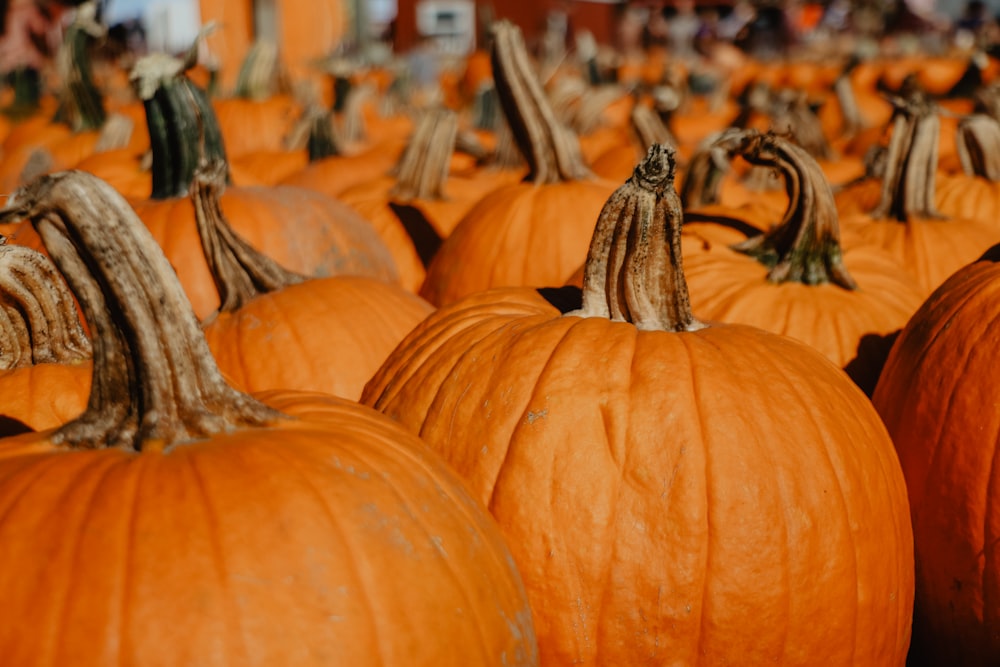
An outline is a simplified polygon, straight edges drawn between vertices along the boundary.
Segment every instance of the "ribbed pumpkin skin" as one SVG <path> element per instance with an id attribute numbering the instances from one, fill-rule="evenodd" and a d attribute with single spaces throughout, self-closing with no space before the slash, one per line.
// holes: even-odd
<path id="1" fill-rule="evenodd" d="M 904 269 L 916 279 L 916 285 L 925 298 L 954 272 L 979 256 L 997 240 L 998 233 L 990 224 L 974 219 L 931 220 L 914 218 L 905 223 L 888 220 L 873 220 L 867 216 L 850 217 L 842 215 L 841 222 L 846 232 L 855 235 L 862 243 L 870 243 L 886 250 L 896 258 Z"/>
<path id="2" fill-rule="evenodd" d="M 0 442 L 0 539 L 5 545 L 0 561 L 0 599 L 18 614 L 0 625 L 0 653 L 9 665 L 408 665 L 536 665 L 530 617 L 518 576 L 495 526 L 446 466 L 401 429 L 353 403 L 317 398 L 304 400 L 300 395 L 271 401 L 287 413 L 308 414 L 310 420 L 239 431 L 157 453 L 130 454 L 117 449 L 66 452 L 35 433 Z"/>
<path id="3" fill-rule="evenodd" d="M 90 362 L 76 364 L 46 363 L 0 372 L 0 436 L 9 434 L 11 426 L 16 428 L 17 424 L 12 424 L 7 420 L 15 420 L 37 431 L 57 427 L 80 415 L 86 406 L 90 390 L 92 368 Z"/>
<path id="4" fill-rule="evenodd" d="M 358 399 L 365 384 L 397 344 L 434 309 L 428 303 L 399 286 L 364 277 L 340 276 L 312 280 L 256 297 L 233 313 L 222 313 L 205 326 L 205 334 L 219 367 L 236 386 L 251 392 L 281 388 L 320 391 L 353 400 Z"/>
<path id="5" fill-rule="evenodd" d="M 353 211 L 339 202 L 305 189 L 288 187 L 229 188 L 222 196 L 222 209 L 233 228 L 242 238 L 289 270 L 315 276 L 340 275 L 364 275 L 391 281 L 396 279 L 395 266 L 388 250 L 368 224 Z M 136 210 L 174 267 L 199 319 L 205 318 L 219 307 L 219 298 L 201 247 L 194 220 L 194 208 L 187 197 L 134 203 Z"/>
<path id="6" fill-rule="evenodd" d="M 913 520 L 917 571 L 914 637 L 915 655 L 930 658 L 929 664 L 996 665 L 1000 660 L 1000 539 L 997 451 L 1000 434 L 1000 389 L 995 376 L 1000 348 L 1000 263 L 981 261 L 962 269 L 939 288 L 913 317 L 896 342 L 872 399 L 894 440 L 907 482 Z"/>
<path id="7" fill-rule="evenodd" d="M 595 318 L 563 317 L 536 293 L 528 290 L 492 290 L 439 310 L 416 328 L 367 386 L 362 399 L 417 433 L 462 475 L 499 522 L 528 588 L 543 665 L 627 665 L 903 665 L 909 641 L 913 583 L 912 542 L 904 483 L 889 438 L 866 398 L 828 361 L 795 341 L 739 325 L 715 325 L 693 333 L 640 332 L 634 325 Z"/>
<path id="8" fill-rule="evenodd" d="M 436 306 L 448 304 L 474 292 L 495 287 L 518 286 L 539 287 L 562 284 L 585 260 L 596 217 L 616 185 L 609 181 L 596 180 L 538 185 L 523 183 L 498 188 L 481 199 L 458 224 L 442 245 L 429 266 L 421 295 Z"/>
<path id="9" fill-rule="evenodd" d="M 754 259 L 723 246 L 704 252 L 693 252 L 685 255 L 684 266 L 694 313 L 703 319 L 750 325 L 799 340 L 813 347 L 842 369 L 856 361 L 847 371 L 856 382 L 870 394 L 891 344 L 886 338 L 900 330 L 922 303 L 921 294 L 895 261 L 882 250 L 869 246 L 848 247 L 843 254 L 845 266 L 858 285 L 858 290 L 848 290 L 833 284 L 807 285 L 793 281 L 778 285 L 767 281 L 768 268 Z"/>

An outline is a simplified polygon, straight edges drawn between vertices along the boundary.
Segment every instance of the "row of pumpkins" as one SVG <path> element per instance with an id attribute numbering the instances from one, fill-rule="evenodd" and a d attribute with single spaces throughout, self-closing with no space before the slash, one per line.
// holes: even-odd
<path id="1" fill-rule="evenodd" d="M 115 82 L 73 48 L 55 123 L 47 101 L 3 129 L 0 187 L 13 192 L 0 216 L 8 243 L 0 247 L 2 430 L 0 445 L 0 654 L 5 664 L 392 665 L 898 665 L 995 664 L 1000 658 L 1000 559 L 993 462 L 1000 426 L 1000 394 L 989 376 L 998 340 L 1000 208 L 1000 129 L 990 68 L 961 58 L 861 62 L 833 70 L 809 63 L 747 65 L 746 82 L 714 100 L 691 95 L 664 53 L 614 84 L 588 82 L 570 62 L 541 77 L 515 25 L 499 22 L 490 48 L 442 81 L 447 105 L 407 109 L 388 73 L 338 68 L 332 110 L 269 91 L 274 52 L 253 50 L 234 98 L 211 98 L 193 58 L 144 57 L 129 73 L 139 100 L 112 102 L 94 91 Z M 984 83 L 973 99 L 935 99 L 970 70 Z M 94 32 L 77 25 L 66 41 L 79 47 Z"/>

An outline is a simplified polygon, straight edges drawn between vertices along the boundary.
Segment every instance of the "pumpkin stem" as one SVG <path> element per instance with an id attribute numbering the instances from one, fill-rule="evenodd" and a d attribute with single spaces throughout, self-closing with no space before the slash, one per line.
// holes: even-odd
<path id="1" fill-rule="evenodd" d="M 346 96 L 340 116 L 340 123 L 339 134 L 343 142 L 348 145 L 365 141 L 367 137 L 367 131 L 363 108 L 375 98 L 376 88 L 372 85 L 352 86 Z"/>
<path id="2" fill-rule="evenodd" d="M 775 95 L 775 109 L 772 115 L 772 129 L 778 133 L 784 133 L 791 137 L 812 156 L 823 159 L 831 158 L 833 153 L 818 117 L 809 102 L 805 93 L 797 90 L 785 89 Z"/>
<path id="3" fill-rule="evenodd" d="M 845 66 L 836 79 L 833 85 L 833 89 L 836 100 L 840 108 L 843 119 L 841 134 L 848 136 L 854 136 L 864 128 L 865 124 L 857 99 L 850 76 L 851 72 L 860 64 L 861 60 L 854 56 Z"/>
<path id="4" fill-rule="evenodd" d="M 524 156 L 518 148 L 511 129 L 505 119 L 501 118 L 496 131 L 496 145 L 492 157 L 489 162 L 490 166 L 499 169 L 515 170 L 524 168 L 525 164 Z"/>
<path id="5" fill-rule="evenodd" d="M 442 108 L 426 111 L 419 120 L 413 134 L 397 164 L 397 181 L 391 193 L 394 198 L 400 201 L 408 201 L 413 199 L 440 200 L 445 199 L 444 186 L 448 176 L 450 161 L 454 149 L 458 126 L 457 115 L 454 111 Z"/>
<path id="6" fill-rule="evenodd" d="M 688 210 L 719 203 L 721 184 L 731 167 L 731 161 L 743 142 L 744 131 L 736 126 L 724 130 L 709 138 L 691 158 L 683 183 L 680 198 L 684 209 Z"/>
<path id="7" fill-rule="evenodd" d="M 675 152 L 670 146 L 654 144 L 626 182 L 612 194 L 599 215 L 585 265 L 581 309 L 567 314 L 585 317 L 603 317 L 632 323 L 643 330 L 692 331 L 704 326 L 693 317 L 682 267 L 681 244 L 682 211 L 679 198 L 674 188 Z"/>
<path id="8" fill-rule="evenodd" d="M 956 147 L 964 173 L 970 176 L 977 176 L 993 181 L 1000 181 L 1000 123 L 993 117 L 979 113 L 964 118 L 958 123 Z"/>
<path id="9" fill-rule="evenodd" d="M 54 120 L 66 124 L 75 132 L 99 129 L 103 124 L 106 117 L 102 96 L 93 79 L 88 49 L 92 42 L 106 36 L 106 27 L 98 22 L 96 17 L 97 5 L 91 0 L 80 5 L 76 8 L 72 22 L 66 29 L 63 41 L 58 50 L 56 59 L 59 76 L 62 82 L 60 100 Z"/>
<path id="10" fill-rule="evenodd" d="M 973 96 L 975 107 L 975 112 L 988 115 L 1000 121 L 1000 84 L 996 83 L 991 83 L 977 89 Z"/>
<path id="11" fill-rule="evenodd" d="M 166 199 L 188 195 L 195 172 L 202 161 L 225 161 L 226 157 L 221 131 L 208 96 L 184 74 L 195 62 L 189 57 L 185 60 L 157 53 L 141 57 L 131 71 L 130 78 L 145 108 L 152 153 L 152 199 Z"/>
<path id="12" fill-rule="evenodd" d="M 155 450 L 244 426 L 269 424 L 282 415 L 228 385 L 217 368 L 192 309 L 170 263 L 126 200 L 109 185 L 86 172 L 70 171 L 44 176 L 16 191 L 0 214 L 0 221 L 30 219 L 54 261 L 76 295 L 93 336 L 94 370 L 88 408 L 79 418 L 57 429 L 52 441 L 74 448 L 118 447 L 130 451 Z"/>
<path id="13" fill-rule="evenodd" d="M 784 176 L 790 204 L 781 223 L 768 231 L 731 247 L 756 259 L 769 268 L 768 280 L 775 283 L 796 282 L 813 285 L 831 282 L 846 289 L 856 289 L 856 284 L 843 265 L 839 236 L 838 215 L 832 190 L 816 160 L 803 148 L 790 140 L 771 133 L 764 134 L 748 129 L 740 153 L 748 162 L 780 171 Z"/>
<path id="14" fill-rule="evenodd" d="M 304 281 L 305 277 L 285 269 L 242 239 L 231 227 L 221 208 L 221 195 L 225 188 L 226 165 L 220 161 L 203 164 L 196 173 L 191 190 L 191 198 L 194 208 L 197 229 L 208 264 L 220 296 L 220 312 L 233 312 L 258 295 Z"/>
<path id="15" fill-rule="evenodd" d="M 91 357 L 91 345 L 80 323 L 73 297 L 57 269 L 43 253 L 21 246 L 0 246 L 0 312 L 3 318 L 3 336 L 0 340 L 0 369 L 6 370 L 43 363 L 75 363 Z"/>
<path id="16" fill-rule="evenodd" d="M 926 218 L 942 218 L 934 206 L 935 179 L 938 163 L 938 151 L 940 120 L 935 103 L 918 91 L 905 98 L 894 97 L 890 100 L 895 108 L 892 124 L 892 132 L 886 157 L 880 202 L 870 215 L 875 219 L 890 218 L 900 221 L 906 221 L 910 215 Z"/>
<path id="17" fill-rule="evenodd" d="M 644 154 L 653 144 L 663 144 L 677 147 L 677 140 L 661 118 L 650 106 L 643 104 L 636 104 L 630 114 L 630 122 L 632 129 L 637 136 Z"/>
<path id="18" fill-rule="evenodd" d="M 529 171 L 525 179 L 539 185 L 591 178 L 591 173 L 583 161 L 578 139 L 573 132 L 558 121 L 530 61 L 520 29 L 508 20 L 501 20 L 494 25 L 491 57 L 496 87 L 504 113 L 518 146 L 528 163 Z"/>
<path id="19" fill-rule="evenodd" d="M 0 110 L 4 115 L 15 121 L 22 120 L 32 115 L 38 111 L 42 95 L 42 78 L 37 68 L 24 66 L 14 69 L 5 76 L 6 83 L 13 89 L 13 99 L 10 105 Z"/>
<path id="20" fill-rule="evenodd" d="M 235 90 L 235 95 L 243 99 L 260 101 L 272 96 L 277 89 L 278 71 L 278 50 L 276 44 L 269 40 L 258 38 L 250 49 L 241 65 L 237 78 Z"/>

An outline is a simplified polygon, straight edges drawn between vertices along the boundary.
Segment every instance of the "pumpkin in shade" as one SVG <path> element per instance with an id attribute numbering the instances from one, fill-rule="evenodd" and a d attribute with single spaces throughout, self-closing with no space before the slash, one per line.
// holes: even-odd
<path id="1" fill-rule="evenodd" d="M 520 29 L 506 20 L 494 25 L 493 56 L 495 82 L 505 115 L 519 147 L 529 163 L 529 173 L 522 182 L 497 188 L 472 207 L 443 243 L 429 265 L 421 295 L 435 305 L 452 302 L 465 295 L 490 287 L 501 286 L 561 284 L 583 261 L 596 214 L 614 187 L 611 182 L 595 179 L 582 161 L 576 136 L 556 120 L 528 56 Z"/>
<path id="2" fill-rule="evenodd" d="M 227 386 L 217 369 L 173 269 L 126 201 L 97 179 L 80 171 L 41 178 L 14 194 L 2 217 L 30 218 L 80 302 L 93 336 L 94 376 L 87 412 L 57 430 L 0 439 L 0 542 L 0 593 L 7 618 L 0 628 L 0 653 L 9 664 L 136 665 L 401 665 L 538 664 L 532 626 L 523 588 L 496 526 L 442 461 L 391 421 L 356 403 L 299 391 L 270 394 L 265 402 Z"/>
<path id="3" fill-rule="evenodd" d="M 686 223 L 685 236 L 696 236 L 709 246 L 685 252 L 685 273 L 692 296 L 692 309 L 701 318 L 752 325 L 806 342 L 843 369 L 870 396 L 894 335 L 917 309 L 923 299 L 894 259 L 878 247 L 853 244 L 842 245 L 834 196 L 818 162 L 803 149 L 785 137 L 744 130 L 739 154 L 753 164 L 782 172 L 791 202 L 779 224 L 733 244 L 713 243 L 712 216 L 705 216 L 702 223 Z M 728 231 L 727 221 L 720 221 Z"/>
<path id="4" fill-rule="evenodd" d="M 680 260 L 681 210 L 673 185 L 672 151 L 655 145 L 627 183 L 612 196 L 600 215 L 589 254 L 581 308 L 564 314 L 537 290 L 507 287 L 476 293 L 434 312 L 403 341 L 366 387 L 362 400 L 408 427 L 448 460 L 489 508 L 505 533 L 529 593 L 543 664 L 823 665 L 903 665 L 909 643 L 913 579 L 912 542 L 904 482 L 888 435 L 865 395 L 825 357 L 799 342 L 747 326 L 698 322 L 691 313 Z M 570 297 L 572 287 L 551 293 Z"/>
<path id="5" fill-rule="evenodd" d="M 0 245 L 0 437 L 25 430 L 42 430 L 56 427 L 79 415 L 85 409 L 90 386 L 90 367 L 91 345 L 82 328 L 75 303 L 62 278 L 46 256 L 37 251 L 17 245 Z"/>
<path id="6" fill-rule="evenodd" d="M 991 373 L 1000 360 L 1000 246 L 995 246 L 979 260 L 957 271 L 930 296 L 909 322 L 895 342 L 872 399 L 893 438 L 907 482 L 914 530 L 916 569 L 916 589 L 912 665 L 996 665 L 1000 660 L 1000 531 L 995 520 L 1000 503 L 996 489 L 998 440 L 1000 436 L 1000 386 Z"/>
<path id="7" fill-rule="evenodd" d="M 183 74 L 193 60 L 181 61 L 177 59 L 149 56 L 138 61 L 132 76 L 145 103 L 152 142 L 152 196 L 134 203 L 138 213 L 166 253 L 201 319 L 218 309 L 219 297 L 200 246 L 192 203 L 188 196 L 192 177 L 201 160 L 225 159 L 225 149 L 219 129 L 206 95 Z M 231 187 L 223 194 L 222 207 L 239 236 L 289 269 L 310 276 L 350 274 L 395 281 L 398 275 L 390 253 L 366 221 L 345 205 L 308 189 L 285 186 L 267 187 Z"/>
<path id="8" fill-rule="evenodd" d="M 204 323 L 204 331 L 211 350 L 222 372 L 239 388 L 253 392 L 280 388 L 319 391 L 354 400 L 359 398 L 364 385 L 400 340 L 433 310 L 430 305 L 401 286 L 361 276 L 337 276 L 309 279 L 286 270 L 237 236 L 222 213 L 219 200 L 224 186 L 224 163 L 217 162 L 200 168 L 193 181 L 191 198 L 204 251 L 222 302 L 219 311 Z"/>
<path id="9" fill-rule="evenodd" d="M 935 104 L 924 95 L 916 94 L 904 99 L 896 99 L 897 107 L 885 161 L 885 172 L 881 179 L 870 179 L 841 190 L 836 199 L 842 226 L 848 232 L 891 253 L 916 282 L 925 298 L 953 272 L 979 256 L 995 242 L 997 233 L 992 225 L 976 219 L 955 218 L 942 215 L 935 207 L 935 187 L 938 160 L 939 115 Z"/>

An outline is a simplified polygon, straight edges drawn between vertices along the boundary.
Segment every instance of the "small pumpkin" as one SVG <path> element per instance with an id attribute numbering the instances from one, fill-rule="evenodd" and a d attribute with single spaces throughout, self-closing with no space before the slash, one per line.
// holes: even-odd
<path id="1" fill-rule="evenodd" d="M 44 254 L 26 247 L 14 245 L 0 245 L 0 398 L 0 437 L 28 430 L 42 430 L 57 427 L 78 416 L 85 408 L 90 387 L 91 365 L 91 345 L 82 327 L 74 300 L 61 276 Z"/>

